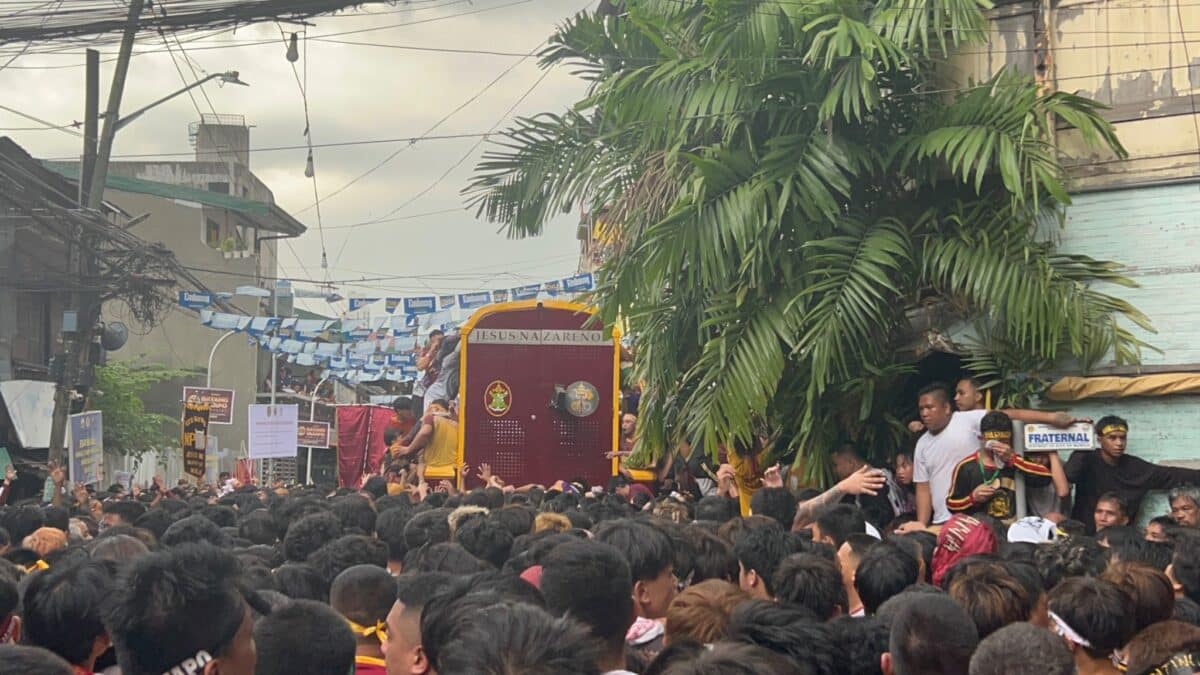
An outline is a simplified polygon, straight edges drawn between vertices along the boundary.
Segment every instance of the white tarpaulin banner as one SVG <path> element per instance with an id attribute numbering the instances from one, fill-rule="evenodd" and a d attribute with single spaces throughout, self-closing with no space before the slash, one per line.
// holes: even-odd
<path id="1" fill-rule="evenodd" d="M 23 448 L 30 449 L 49 448 L 54 405 L 55 384 L 51 382 L 24 380 L 0 381 L 0 392 L 17 436 L 17 440 Z"/>
<path id="2" fill-rule="evenodd" d="M 249 405 L 249 459 L 283 458 L 294 459 L 297 455 L 298 419 L 298 404 L 274 405 L 256 405 Z"/>

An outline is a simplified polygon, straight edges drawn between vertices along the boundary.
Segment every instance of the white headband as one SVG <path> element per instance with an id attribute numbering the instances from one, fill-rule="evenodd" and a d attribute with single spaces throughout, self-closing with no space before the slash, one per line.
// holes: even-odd
<path id="1" fill-rule="evenodd" d="M 1080 635 L 1058 615 L 1053 612 L 1049 612 L 1049 617 L 1055 626 L 1055 633 L 1073 643 L 1086 648 L 1092 648 L 1091 643 Z"/>

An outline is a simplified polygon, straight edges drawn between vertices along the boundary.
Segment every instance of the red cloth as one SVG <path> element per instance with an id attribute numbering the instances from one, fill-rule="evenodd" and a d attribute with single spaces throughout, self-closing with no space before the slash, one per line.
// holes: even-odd
<path id="1" fill-rule="evenodd" d="M 540 589 L 541 578 L 543 573 L 543 567 L 540 565 L 533 565 L 520 574 L 520 578 L 536 588 Z"/>
<path id="2" fill-rule="evenodd" d="M 937 543 L 932 560 L 933 573 L 932 577 L 933 585 L 941 587 L 944 576 L 955 563 L 964 558 L 977 554 L 994 553 L 998 548 L 997 538 L 991 527 L 974 517 L 963 514 L 957 514 L 944 524 L 938 535 Z"/>
<path id="3" fill-rule="evenodd" d="M 235 468 L 235 476 L 238 481 L 243 484 L 251 484 L 254 480 L 254 464 L 253 460 L 247 459 L 238 459 Z"/>
<path id="4" fill-rule="evenodd" d="M 345 406 L 337 408 L 337 433 L 338 441 L 337 454 L 339 487 L 361 487 L 363 473 L 379 473 L 388 449 L 383 438 L 394 414 L 388 407 L 361 405 L 357 406 Z"/>

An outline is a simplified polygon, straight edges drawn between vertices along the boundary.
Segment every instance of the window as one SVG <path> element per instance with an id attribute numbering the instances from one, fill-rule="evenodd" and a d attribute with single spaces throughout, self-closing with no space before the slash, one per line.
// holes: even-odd
<path id="1" fill-rule="evenodd" d="M 206 219 L 205 234 L 205 241 L 208 246 L 215 249 L 220 248 L 222 242 L 221 231 L 221 224 L 211 219 Z"/>
<path id="2" fill-rule="evenodd" d="M 16 337 L 13 352 L 13 358 L 33 364 L 44 365 L 48 363 L 50 352 L 49 338 L 50 334 L 50 300 L 52 296 L 46 293 L 17 293 L 16 304 Z"/>
<path id="3" fill-rule="evenodd" d="M 208 191 L 224 194 L 230 194 L 230 186 L 228 182 L 208 182 Z"/>

